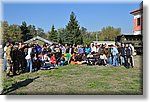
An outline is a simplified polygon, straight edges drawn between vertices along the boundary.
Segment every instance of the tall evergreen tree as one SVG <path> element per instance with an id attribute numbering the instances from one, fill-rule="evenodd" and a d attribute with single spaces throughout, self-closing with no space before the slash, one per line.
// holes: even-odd
<path id="1" fill-rule="evenodd" d="M 82 35 L 80 29 L 80 27 L 77 20 L 76 21 L 76 17 L 73 11 L 72 13 L 71 11 L 70 20 L 66 27 L 67 32 L 66 32 L 65 36 L 66 40 L 65 38 L 66 43 L 73 44 L 82 44 L 83 42 Z"/>
<path id="2" fill-rule="evenodd" d="M 27 25 L 25 21 L 23 21 L 20 27 L 21 28 L 21 32 L 23 41 L 25 41 L 29 39 L 28 32 L 29 34 L 29 31 Z"/>
<path id="3" fill-rule="evenodd" d="M 54 41 L 54 42 L 58 42 L 58 38 L 57 29 L 56 31 L 54 26 L 53 24 L 50 32 L 48 32 L 49 36 L 48 34 L 48 39 Z"/>

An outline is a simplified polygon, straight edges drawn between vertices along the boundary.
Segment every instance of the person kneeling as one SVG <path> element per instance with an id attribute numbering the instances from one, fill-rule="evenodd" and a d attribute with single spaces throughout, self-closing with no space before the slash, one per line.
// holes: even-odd
<path id="1" fill-rule="evenodd" d="M 87 65 L 95 65 L 95 61 L 96 61 L 92 53 L 89 53 L 87 56 Z"/>
<path id="2" fill-rule="evenodd" d="M 103 53 L 100 54 L 100 58 L 98 64 L 98 65 L 102 65 L 106 66 L 107 64 L 106 60 L 107 62 L 107 58 L 105 54 Z"/>

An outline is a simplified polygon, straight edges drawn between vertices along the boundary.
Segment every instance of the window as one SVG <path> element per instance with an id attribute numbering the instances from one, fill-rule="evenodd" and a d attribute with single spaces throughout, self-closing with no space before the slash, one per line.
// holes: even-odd
<path id="1" fill-rule="evenodd" d="M 137 26 L 140 26 L 141 20 L 140 18 L 137 18 Z"/>

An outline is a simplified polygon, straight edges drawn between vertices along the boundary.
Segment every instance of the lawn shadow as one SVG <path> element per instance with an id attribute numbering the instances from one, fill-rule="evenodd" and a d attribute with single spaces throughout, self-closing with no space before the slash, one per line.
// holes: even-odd
<path id="1" fill-rule="evenodd" d="M 3 91 L 4 96 L 5 95 L 20 88 L 23 87 L 27 86 L 28 85 L 34 81 L 34 80 L 39 78 L 39 76 L 37 76 L 37 77 L 29 79 L 24 80 L 16 83 L 14 84 L 12 84 L 12 86 L 8 88 L 8 89 Z"/>

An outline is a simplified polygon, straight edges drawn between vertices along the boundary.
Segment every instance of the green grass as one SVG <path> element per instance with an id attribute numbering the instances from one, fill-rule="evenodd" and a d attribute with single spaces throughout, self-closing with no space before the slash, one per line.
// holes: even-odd
<path id="1" fill-rule="evenodd" d="M 135 63 L 135 68 L 126 69 L 124 66 L 114 68 L 114 67 L 110 66 L 104 67 L 106 66 L 97 66 L 77 65 L 70 65 L 59 67 L 57 68 L 59 69 L 49 70 L 41 70 L 37 72 L 21 74 L 22 75 L 15 76 L 12 78 L 7 79 L 6 77 L 3 77 L 3 82 L 4 94 L 110 94 L 132 94 L 134 95 L 139 94 L 143 94 L 142 75 L 142 66 L 141 56 L 136 56 L 135 59 L 136 65 Z"/>

